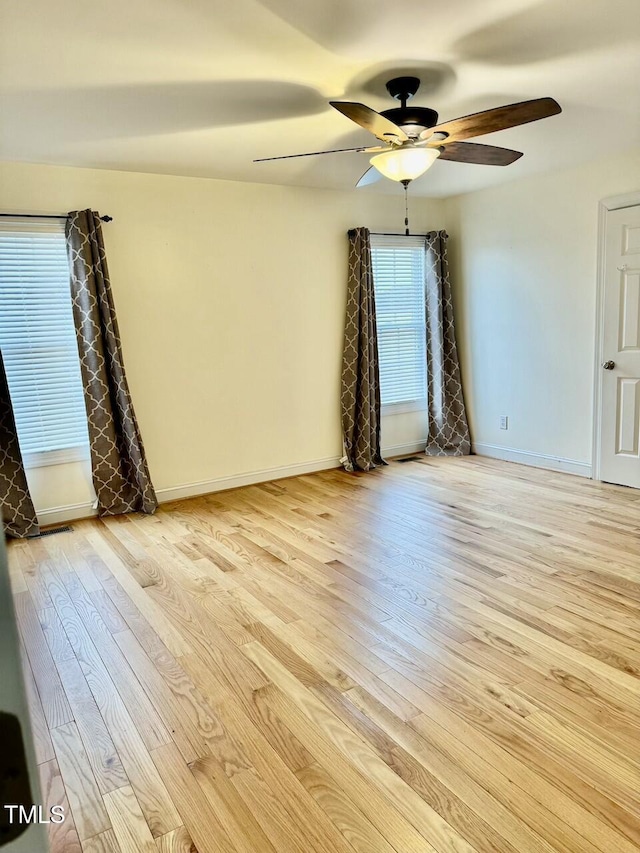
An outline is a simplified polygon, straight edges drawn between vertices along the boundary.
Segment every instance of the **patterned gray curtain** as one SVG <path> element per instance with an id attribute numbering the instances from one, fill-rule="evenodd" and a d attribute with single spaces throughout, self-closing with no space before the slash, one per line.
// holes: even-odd
<path id="1" fill-rule="evenodd" d="M 371 256 L 370 234 L 367 228 L 358 228 L 349 231 L 349 265 L 347 289 L 347 302 L 341 388 L 341 409 L 345 458 L 342 460 L 346 471 L 367 471 L 377 466 L 386 464 L 382 458 L 380 448 L 380 415 L 381 409 L 376 319 Z"/>
<path id="2" fill-rule="evenodd" d="M 0 353 L 0 509 L 6 534 L 16 538 L 38 535 L 39 529 L 35 510 L 30 496 L 18 441 L 17 432 L 9 390 L 1 352 Z"/>
<path id="3" fill-rule="evenodd" d="M 157 502 L 150 476 L 125 374 L 121 345 L 107 265 L 99 215 L 91 210 L 69 212 L 66 234 L 71 273 L 71 292 L 88 421 L 93 481 L 98 500 L 99 515 L 114 515 L 133 511 L 154 512 Z"/>
<path id="4" fill-rule="evenodd" d="M 446 243 L 448 236 L 444 230 L 426 234 L 426 264 L 427 369 L 428 373 L 429 429 L 426 453 L 433 456 L 460 456 L 470 454 L 471 448 L 470 435 L 466 415 L 455 336 L 451 287 L 447 260 Z"/>

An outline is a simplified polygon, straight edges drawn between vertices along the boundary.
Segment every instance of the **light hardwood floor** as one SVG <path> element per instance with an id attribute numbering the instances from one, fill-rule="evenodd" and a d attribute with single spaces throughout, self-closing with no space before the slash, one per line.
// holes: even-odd
<path id="1" fill-rule="evenodd" d="M 422 459 L 361 475 L 328 471 L 163 506 L 155 516 L 77 522 L 72 532 L 10 546 L 10 559 L 44 797 L 70 809 L 68 820 L 50 832 L 53 853 L 290 853 L 553 853 L 629 853 L 640 850 L 640 493 L 490 459 Z"/>

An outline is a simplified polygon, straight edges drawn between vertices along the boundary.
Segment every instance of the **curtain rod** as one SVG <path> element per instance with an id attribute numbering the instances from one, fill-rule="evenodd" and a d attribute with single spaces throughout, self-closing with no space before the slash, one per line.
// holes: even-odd
<path id="1" fill-rule="evenodd" d="M 25 218 L 52 219 L 68 219 L 68 215 L 41 215 L 35 214 L 13 213 L 0 213 L 0 217 Z M 113 221 L 113 217 L 106 215 L 99 217 L 101 221 L 106 222 Z"/>

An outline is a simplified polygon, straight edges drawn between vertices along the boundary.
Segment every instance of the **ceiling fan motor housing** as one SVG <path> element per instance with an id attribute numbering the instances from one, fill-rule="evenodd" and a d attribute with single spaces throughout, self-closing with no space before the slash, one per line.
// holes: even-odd
<path id="1" fill-rule="evenodd" d="M 417 133 L 424 129 L 434 127 L 438 121 L 438 113 L 430 108 L 409 106 L 389 109 L 381 112 L 381 114 L 411 135 L 411 130 L 415 129 Z"/>

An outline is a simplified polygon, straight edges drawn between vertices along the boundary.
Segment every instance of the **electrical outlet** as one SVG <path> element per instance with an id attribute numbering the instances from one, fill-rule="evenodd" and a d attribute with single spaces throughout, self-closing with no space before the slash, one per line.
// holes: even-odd
<path id="1" fill-rule="evenodd" d="M 508 428 L 508 416 L 504 415 L 502 415 L 499 419 L 499 425 L 500 429 L 505 430 L 509 429 Z"/>

